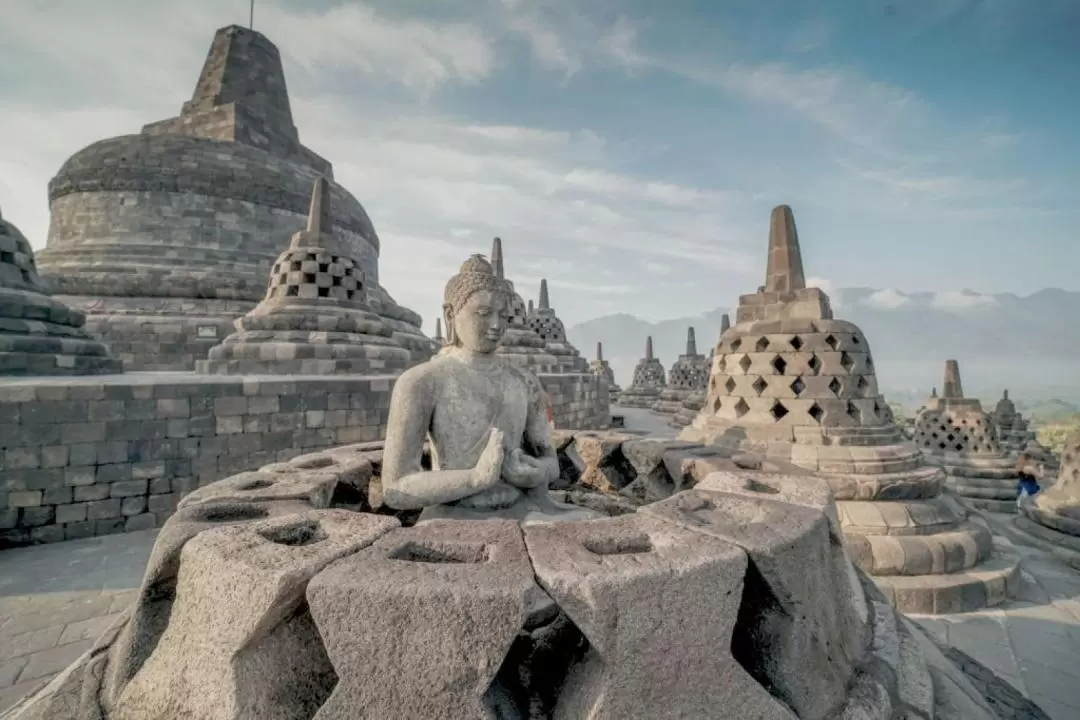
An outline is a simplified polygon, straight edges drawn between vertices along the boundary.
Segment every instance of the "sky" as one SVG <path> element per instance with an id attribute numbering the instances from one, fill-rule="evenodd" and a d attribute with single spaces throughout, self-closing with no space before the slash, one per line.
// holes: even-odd
<path id="1" fill-rule="evenodd" d="M 507 272 L 524 298 L 536 298 L 541 277 L 549 281 L 552 306 L 567 324 L 622 311 L 652 321 L 729 307 L 763 282 L 769 210 L 784 202 L 795 211 L 808 276 L 823 288 L 872 287 L 882 307 L 902 307 L 907 293 L 934 292 L 939 305 L 976 306 L 984 295 L 1007 292 L 1025 295 L 1050 286 L 1080 291 L 1080 134 L 1074 130 L 1080 113 L 1080 3 L 1070 0 L 860 0 L 809 2 L 787 0 L 373 0 L 363 2 L 256 0 L 253 25 L 278 45 L 302 142 L 334 163 L 335 178 L 364 204 L 381 238 L 380 282 L 398 301 L 420 313 L 430 334 L 446 280 L 471 252 L 489 252 L 494 235 L 503 237 Z M 0 0 L 5 26 L 0 51 L 0 209 L 40 249 L 48 229 L 47 182 L 68 156 L 97 139 L 136 132 L 148 122 L 175 116 L 190 95 L 216 28 L 248 22 L 248 0 Z"/>

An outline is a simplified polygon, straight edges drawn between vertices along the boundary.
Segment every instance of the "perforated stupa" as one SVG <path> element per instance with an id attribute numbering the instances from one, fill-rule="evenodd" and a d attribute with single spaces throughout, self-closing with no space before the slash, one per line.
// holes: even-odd
<path id="1" fill-rule="evenodd" d="M 621 390 L 615 381 L 614 373 L 609 362 L 604 359 L 603 354 L 602 342 L 597 342 L 596 353 L 596 357 L 589 365 L 589 372 L 605 378 L 608 382 L 610 402 L 612 404 L 617 403 Z"/>
<path id="2" fill-rule="evenodd" d="M 555 356 L 547 350 L 544 338 L 537 334 L 530 325 L 524 300 L 516 291 L 513 282 L 506 278 L 504 263 L 503 246 L 500 237 L 495 237 L 493 243 L 491 263 L 497 275 L 505 284 L 509 304 L 507 321 L 505 329 L 496 352 L 516 366 L 528 368 L 535 373 L 545 373 L 556 372 L 559 364 Z"/>
<path id="3" fill-rule="evenodd" d="M 1024 449 L 1028 443 L 1035 440 L 1036 436 L 1035 432 L 1030 429 L 1026 420 L 1017 409 L 1014 402 L 1010 399 L 1008 389 L 1004 389 L 1002 397 L 997 403 L 993 412 L 993 416 L 998 440 L 1006 452 L 1018 453 Z"/>
<path id="4" fill-rule="evenodd" d="M 920 410 L 915 419 L 914 442 L 933 463 L 941 466 L 948 475 L 947 486 L 978 509 L 1007 513 L 1016 512 L 1016 502 L 1018 477 L 1015 460 L 1000 445 L 993 416 L 984 411 L 978 399 L 964 397 L 958 361 L 951 359 L 946 361 L 942 395 L 930 398 Z"/>
<path id="5" fill-rule="evenodd" d="M 709 374 L 709 359 L 698 352 L 694 327 L 688 327 L 685 353 L 679 356 L 672 366 L 667 378 L 667 384 L 651 408 L 654 413 L 672 419 L 678 413 L 687 397 L 693 393 L 704 390 L 707 385 Z"/>
<path id="6" fill-rule="evenodd" d="M 1060 471 L 1056 482 L 1036 495 L 1033 502 L 1022 506 L 1023 518 L 1017 518 L 1017 525 L 1058 547 L 1074 567 L 1080 568 L 1080 431 L 1076 431 L 1067 439 L 1062 453 Z"/>
<path id="7" fill-rule="evenodd" d="M 705 383 L 699 388 L 687 394 L 679 409 L 671 420 L 671 424 L 676 427 L 684 427 L 691 424 L 701 410 L 704 405 L 707 393 L 708 378 L 713 362 L 715 347 L 709 349 L 705 364 L 706 370 Z M 730 327 L 730 316 L 725 312 L 721 317 L 720 339 Z M 719 339 L 717 344 L 721 343 Z"/>
<path id="8" fill-rule="evenodd" d="M 51 219 L 46 248 L 38 254 L 42 276 L 57 298 L 87 313 L 87 330 L 104 341 L 129 370 L 189 370 L 231 331 L 233 321 L 259 303 L 283 239 L 303 228 L 312 184 L 319 175 L 327 179 L 334 210 L 322 229 L 333 234 L 364 272 L 369 306 L 392 330 L 399 345 L 411 351 L 413 363 L 429 358 L 433 347 L 420 329 L 420 315 L 398 305 L 379 283 L 380 240 L 366 211 L 348 190 L 335 182 L 331 163 L 304 145 L 295 126 L 280 51 L 265 35 L 234 24 L 216 31 L 190 100 L 184 103 L 178 116 L 143 126 L 141 132 L 98 141 L 73 154 L 48 184 Z"/>
<path id="9" fill-rule="evenodd" d="M 547 280 L 541 279 L 539 299 L 537 306 L 528 310 L 527 325 L 544 340 L 546 351 L 556 358 L 558 372 L 573 373 L 582 373 L 588 371 L 588 363 L 567 339 L 564 325 L 550 305 Z"/>
<path id="10" fill-rule="evenodd" d="M 967 520 L 967 511 L 956 501 L 940 494 L 945 480 L 943 470 L 926 464 L 920 451 L 895 426 L 879 392 L 869 345 L 858 326 L 834 318 L 828 296 L 818 288 L 807 287 L 793 214 L 788 206 L 779 206 L 772 211 L 766 283 L 757 293 L 741 296 L 735 325 L 725 333 L 716 349 L 705 405 L 693 424 L 681 432 L 680 438 L 749 448 L 805 468 L 825 477 L 836 496 L 839 514 L 855 563 L 872 575 L 880 588 L 900 610 L 943 614 L 1000 603 L 1020 580 L 1016 558 L 996 554 L 988 530 Z"/>
<path id="11" fill-rule="evenodd" d="M 110 355 L 106 347 L 84 330 L 85 314 L 49 296 L 48 290 L 38 274 L 33 251 L 26 237 L 0 214 L 0 375 L 17 376 L 44 375 L 86 375 L 120 373 L 123 369 L 120 361 Z"/>
<path id="12" fill-rule="evenodd" d="M 626 407 L 641 408 L 650 408 L 659 398 L 662 391 L 666 384 L 666 376 L 664 368 L 658 359 L 654 357 L 652 336 L 648 336 L 646 342 L 645 356 L 636 364 L 633 374 L 631 386 L 621 392 L 619 404 Z"/>
<path id="13" fill-rule="evenodd" d="M 347 373 L 377 374 L 399 372 L 409 365 L 411 354 L 394 340 L 391 328 L 368 306 L 367 283 L 363 269 L 348 247 L 338 242 L 330 231 L 331 201 L 327 180 L 318 178 L 312 192 L 307 228 L 293 235 L 289 246 L 278 258 L 272 268 L 264 300 L 235 323 L 237 331 L 209 351 L 208 359 L 197 363 L 198 372 L 218 374 L 296 374 L 309 375 Z"/>

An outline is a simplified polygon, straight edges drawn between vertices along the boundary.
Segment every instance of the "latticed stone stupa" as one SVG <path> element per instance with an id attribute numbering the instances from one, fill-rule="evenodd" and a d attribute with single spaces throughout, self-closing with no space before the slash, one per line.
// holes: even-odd
<path id="1" fill-rule="evenodd" d="M 1000 446 L 993 417 L 984 411 L 979 400 L 964 397 L 958 361 L 951 359 L 946 361 L 943 389 L 940 397 L 933 397 L 925 403 L 915 419 L 914 441 L 932 463 L 940 465 L 948 475 L 947 486 L 978 509 L 1009 513 L 1015 512 L 1018 477 L 1015 460 Z"/>
<path id="2" fill-rule="evenodd" d="M 1067 439 L 1061 457 L 1061 465 L 1057 482 L 1035 495 L 1033 502 L 1022 505 L 1023 517 L 1016 519 L 1016 526 L 1049 543 L 1075 567 L 1080 568 L 1080 431 L 1076 431 Z"/>
<path id="3" fill-rule="evenodd" d="M 550 305 L 547 280 L 541 279 L 539 300 L 535 309 L 529 307 L 527 322 L 529 327 L 544 340 L 546 351 L 554 356 L 557 362 L 557 372 L 574 373 L 583 373 L 588 371 L 588 363 L 567 339 L 564 325 Z"/>
<path id="4" fill-rule="evenodd" d="M 589 365 L 589 372 L 605 378 L 608 382 L 610 403 L 614 404 L 618 401 L 621 391 L 615 380 L 614 372 L 609 362 L 604 359 L 603 354 L 602 342 L 597 342 L 596 353 L 596 357 Z"/>
<path id="5" fill-rule="evenodd" d="M 420 316 L 398 305 L 378 283 L 379 238 L 363 206 L 343 187 L 334 182 L 332 164 L 302 144 L 293 119 L 279 50 L 264 34 L 231 25 L 217 31 L 192 96 L 176 117 L 144 126 L 141 133 L 102 140 L 82 149 L 65 162 L 49 185 L 51 223 L 46 248 L 38 256 L 43 278 L 58 298 L 87 313 L 87 330 L 102 339 L 130 370 L 188 370 L 230 331 L 234 320 L 253 308 L 262 297 L 282 239 L 303 228 L 311 185 L 318 175 L 327 178 L 334 209 L 326 227 L 364 272 L 369 306 L 393 330 L 397 343 L 411 351 L 414 364 L 431 356 L 432 346 L 420 329 Z"/>
<path id="6" fill-rule="evenodd" d="M 493 243 L 491 262 L 498 278 L 504 281 L 509 301 L 507 324 L 496 352 L 515 365 L 528 368 L 535 373 L 546 373 L 557 372 L 559 363 L 555 356 L 548 351 L 544 339 L 530 326 L 527 310 L 523 299 L 515 290 L 513 282 L 506 278 L 504 263 L 503 246 L 500 237 L 495 237 Z"/>
<path id="7" fill-rule="evenodd" d="M 687 332 L 686 351 L 673 363 L 667 378 L 667 384 L 651 408 L 654 413 L 673 419 L 689 395 L 704 390 L 708 383 L 709 371 L 709 359 L 698 352 L 694 327 L 689 327 Z"/>
<path id="8" fill-rule="evenodd" d="M 85 314 L 51 297 L 37 270 L 33 251 L 28 241 L 19 229 L 0 215 L 0 375 L 15 376 L 48 375 L 86 375 L 119 373 L 123 370 L 121 362 L 110 355 L 105 345 L 90 336 L 84 329 Z"/>
<path id="9" fill-rule="evenodd" d="M 707 386 L 708 376 L 712 366 L 715 348 L 711 348 L 705 362 L 706 372 L 706 379 L 704 384 L 699 388 L 688 394 L 682 402 L 680 408 L 672 419 L 671 424 L 676 427 L 684 427 L 692 423 L 704 405 L 707 393 Z M 721 317 L 720 339 L 730 327 L 730 316 L 725 312 Z M 719 338 L 717 344 L 721 344 Z"/>
<path id="10" fill-rule="evenodd" d="M 735 324 L 717 345 L 705 406 L 692 425 L 680 432 L 680 438 L 748 448 L 811 470 L 827 480 L 836 497 L 839 514 L 855 563 L 872 575 L 883 592 L 903 611 L 941 613 L 969 610 L 1001 602 L 1020 580 L 1016 558 L 996 553 L 988 530 L 967 520 L 967 511 L 956 501 L 940 494 L 945 480 L 943 470 L 927 464 L 919 450 L 893 425 L 879 392 L 869 345 L 860 329 L 852 323 L 834 319 L 828 296 L 821 289 L 807 287 L 793 214 L 788 206 L 779 206 L 772 211 L 766 283 L 757 293 L 741 296 Z"/>
<path id="11" fill-rule="evenodd" d="M 209 351 L 208 359 L 197 362 L 198 372 L 221 374 L 301 374 L 305 375 L 347 373 L 377 374 L 398 372 L 410 365 L 410 353 L 395 341 L 391 328 L 368 306 L 366 278 L 358 260 L 351 255 L 349 246 L 339 242 L 329 229 L 332 219 L 328 181 L 319 177 L 312 192 L 307 229 L 294 234 L 288 248 L 278 258 L 271 271 L 269 285 L 262 303 L 235 322 L 237 331 Z"/>
<path id="12" fill-rule="evenodd" d="M 652 336 L 648 336 L 646 342 L 645 356 L 636 364 L 633 374 L 631 386 L 621 391 L 619 404 L 625 407 L 640 408 L 650 408 L 659 398 L 662 391 L 666 384 L 665 370 L 659 360 L 654 357 Z"/>
<path id="13" fill-rule="evenodd" d="M 1035 433 L 1029 429 L 1027 421 L 1016 408 L 1014 402 L 1010 399 L 1008 389 L 1004 389 L 1002 398 L 996 404 L 993 415 L 998 441 L 1006 452 L 1018 453 L 1024 449 L 1029 442 L 1035 440 Z"/>

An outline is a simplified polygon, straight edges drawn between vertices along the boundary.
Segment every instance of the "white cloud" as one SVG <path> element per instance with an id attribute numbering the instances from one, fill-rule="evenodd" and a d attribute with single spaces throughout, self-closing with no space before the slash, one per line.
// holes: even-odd
<path id="1" fill-rule="evenodd" d="M 889 310 L 905 306 L 911 302 L 910 298 L 901 292 L 894 289 L 884 289 L 876 291 L 866 298 L 864 304 L 880 309 Z"/>
<path id="2" fill-rule="evenodd" d="M 807 287 L 815 287 L 820 289 L 826 293 L 829 297 L 831 306 L 835 309 L 843 306 L 843 301 L 841 289 L 835 287 L 832 281 L 822 277 L 812 276 L 806 278 L 806 283 Z"/>
<path id="3" fill-rule="evenodd" d="M 992 296 L 964 290 L 960 291 L 948 291 L 935 293 L 930 303 L 932 307 L 948 311 L 961 311 L 995 305 L 998 301 Z"/>

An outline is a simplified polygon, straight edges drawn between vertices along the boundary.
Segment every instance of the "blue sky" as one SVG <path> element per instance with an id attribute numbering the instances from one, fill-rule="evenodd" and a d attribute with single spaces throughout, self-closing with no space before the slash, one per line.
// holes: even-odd
<path id="1" fill-rule="evenodd" d="M 535 296 L 541 276 L 549 278 L 553 306 L 570 323 L 622 310 L 653 321 L 728 306 L 762 282 L 769 208 L 778 203 L 794 206 L 809 276 L 827 288 L 873 286 L 885 307 L 904 304 L 904 293 L 931 291 L 958 311 L 975 302 L 957 291 L 1030 293 L 1048 286 L 1080 291 L 1075 269 L 1080 267 L 1080 139 L 1074 129 L 1080 113 L 1080 4 L 1070 0 L 857 0 L 809 3 L 792 0 L 591 0 L 387 0 L 339 3 L 259 0 L 254 24 L 280 46 L 301 139 L 335 164 L 335 176 L 366 206 L 382 239 L 381 282 L 398 299 L 430 320 L 438 310 L 443 282 L 470 252 L 486 252 L 495 233 L 505 241 L 508 271 L 524 296 Z M 1 208 L 41 248 L 49 222 L 44 185 L 68 155 L 96 139 L 138 131 L 142 124 L 174 115 L 190 94 L 215 28 L 247 19 L 247 1 L 11 0 L 5 4 L 5 42 L 0 51 Z"/>

